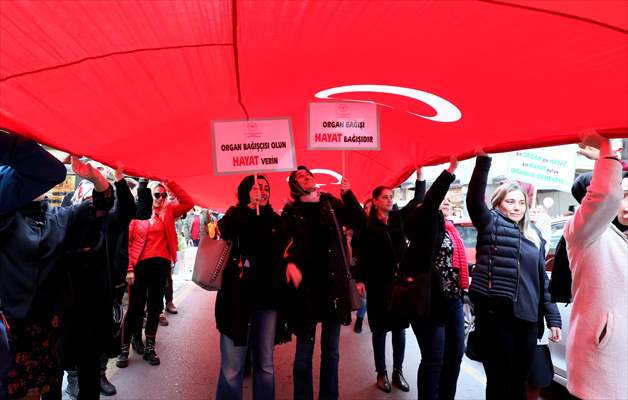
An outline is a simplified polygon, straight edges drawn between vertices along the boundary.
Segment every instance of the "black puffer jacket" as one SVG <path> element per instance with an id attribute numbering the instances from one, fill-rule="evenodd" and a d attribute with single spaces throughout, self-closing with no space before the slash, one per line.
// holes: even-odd
<path id="1" fill-rule="evenodd" d="M 338 235 L 330 207 L 334 212 L 341 230 L 344 225 L 355 230 L 364 228 L 366 217 L 359 203 L 351 191 L 347 191 L 342 196 L 342 201 L 327 193 L 321 193 L 320 203 L 304 203 L 297 201 L 284 207 L 282 219 L 292 240 L 285 253 L 285 261 L 295 263 L 300 270 L 303 278 L 299 288 L 292 291 L 290 300 L 289 325 L 291 332 L 300 337 L 314 340 L 316 323 L 328 319 L 335 319 L 346 325 L 351 323 L 351 307 L 346 255 L 346 241 L 342 235 Z"/>
<path id="2" fill-rule="evenodd" d="M 425 305 L 425 309 L 430 309 L 429 316 L 440 322 L 444 322 L 445 310 L 445 301 L 440 274 L 434 267 L 434 258 L 444 239 L 445 233 L 445 226 L 444 219 L 439 210 L 440 205 L 446 195 L 451 183 L 455 180 L 455 176 L 444 170 L 435 181 L 425 195 L 421 205 L 408 213 L 404 221 L 405 232 L 407 237 L 410 241 L 410 245 L 401 264 L 402 276 L 412 277 L 422 273 L 430 273 L 429 288 L 430 297 L 421 298 L 430 303 Z"/>
<path id="3" fill-rule="evenodd" d="M 478 157 L 469 186 L 466 201 L 471 219 L 478 232 L 476 248 L 476 265 L 473 271 L 469 294 L 474 303 L 481 304 L 490 301 L 504 301 L 513 304 L 513 312 L 516 317 L 534 322 L 545 316 L 549 327 L 561 327 L 560 316 L 551 305 L 549 290 L 549 281 L 544 270 L 544 248 L 539 249 L 531 244 L 524 246 L 522 242 L 527 240 L 519 228 L 518 224 L 503 215 L 496 209 L 489 210 L 484 201 L 484 197 L 491 161 L 490 157 Z M 521 289 L 525 285 L 528 289 L 529 302 L 520 300 Z M 521 263 L 536 260 L 526 274 L 521 272 L 525 270 Z"/>
<path id="4" fill-rule="evenodd" d="M 231 254 L 231 259 L 224 272 L 222 287 L 217 295 L 215 313 L 218 330 L 233 340 L 236 346 L 246 345 L 251 312 L 258 309 L 277 309 L 280 304 L 280 294 L 284 287 L 285 275 L 282 259 L 282 254 L 287 242 L 287 237 L 283 230 L 280 218 L 270 206 L 260 207 L 260 216 L 256 216 L 256 211 L 244 205 L 230 207 L 218 224 L 223 239 L 233 241 L 234 245 Z"/>
<path id="5" fill-rule="evenodd" d="M 512 300 L 516 300 L 519 283 L 519 253 L 522 237 L 518 224 L 510 220 L 495 210 L 489 210 L 486 205 L 484 199 L 487 178 L 491 163 L 491 158 L 478 156 L 467 194 L 467 207 L 472 221 L 478 232 L 476 247 L 476 264 L 473 274 L 473 282 L 470 289 L 470 293 L 475 293 L 485 296 L 500 297 Z"/>

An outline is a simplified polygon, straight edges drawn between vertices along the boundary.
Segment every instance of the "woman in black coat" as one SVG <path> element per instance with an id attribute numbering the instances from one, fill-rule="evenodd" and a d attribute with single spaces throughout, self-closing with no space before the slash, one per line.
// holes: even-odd
<path id="1" fill-rule="evenodd" d="M 551 332 L 550 340 L 559 341 L 561 336 L 561 320 L 556 308 L 550 301 L 545 265 L 544 248 L 540 235 L 533 230 L 529 223 L 527 193 L 515 182 L 504 183 L 491 195 L 491 209 L 486 206 L 484 199 L 486 186 L 491 160 L 483 150 L 478 150 L 476 163 L 467 194 L 467 207 L 472 221 L 478 232 L 476 266 L 473 272 L 469 295 L 474 304 L 476 333 L 479 339 L 480 351 L 487 378 L 486 399 L 526 399 L 526 384 L 538 338 L 542 337 L 544 329 L 541 319 L 544 315 Z"/>
<path id="2" fill-rule="evenodd" d="M 453 398 L 450 388 L 455 386 L 462 354 L 460 339 L 451 340 L 450 336 L 465 337 L 462 335 L 451 335 L 447 334 L 460 331 L 462 311 L 462 291 L 465 286 L 467 263 L 454 262 L 454 255 L 462 251 L 456 230 L 446 223 L 443 212 L 449 210 L 450 204 L 446 196 L 450 186 L 455 178 L 453 174 L 457 166 L 457 160 L 452 157 L 448 170 L 442 172 L 430 188 L 420 206 L 410 211 L 404 220 L 405 233 L 411 243 L 401 265 L 402 276 L 422 282 L 418 289 L 416 304 L 417 315 L 412 317 L 411 324 L 421 351 L 421 361 L 417 378 L 420 399 Z M 446 354 L 448 360 L 452 359 L 452 382 L 442 382 L 441 372 Z M 455 323 L 449 324 L 450 319 Z"/>
<path id="3" fill-rule="evenodd" d="M 384 392 L 391 392 L 391 387 L 387 373 L 385 358 L 386 337 L 388 332 L 392 332 L 393 360 L 393 372 L 392 376 L 393 384 L 403 391 L 409 391 L 409 387 L 403 375 L 402 370 L 405 351 L 405 330 L 408 326 L 407 322 L 394 318 L 388 309 L 394 279 L 397 275 L 399 263 L 404 253 L 406 246 L 401 215 L 399 211 L 393 210 L 393 195 L 391 187 L 379 186 L 372 192 L 372 204 L 367 221 L 367 227 L 356 235 L 353 243 L 358 260 L 357 277 L 359 291 L 364 285 L 368 294 L 367 306 L 369 325 L 372 332 L 372 340 L 377 378 L 377 387 Z"/>
<path id="4" fill-rule="evenodd" d="M 243 395 L 243 380 L 247 350 L 250 345 L 253 362 L 253 399 L 275 399 L 273 352 L 276 334 L 277 310 L 280 304 L 280 290 L 283 286 L 284 272 L 282 265 L 282 255 L 287 242 L 279 217 L 269 203 L 270 185 L 264 175 L 257 175 L 257 183 L 251 174 L 242 180 L 238 188 L 238 204 L 230 208 L 218 223 L 222 238 L 234 242 L 230 261 L 224 272 L 222 287 L 217 296 L 215 314 L 218 329 L 220 333 L 221 364 L 216 399 L 241 399 Z M 259 205 L 259 216 L 255 211 Z"/>
<path id="5" fill-rule="evenodd" d="M 312 361 L 317 323 L 322 323 L 321 337 L 320 398 L 336 400 L 339 396 L 339 384 L 338 377 L 340 325 L 349 325 L 351 321 L 351 304 L 346 243 L 341 230 L 343 225 L 353 229 L 363 229 L 366 219 L 363 211 L 354 195 L 349 189 L 349 183 L 344 177 L 341 183 L 342 201 L 327 193 L 319 193 L 313 174 L 302 165 L 290 175 L 289 184 L 294 202 L 285 206 L 282 217 L 292 239 L 285 253 L 286 277 L 294 286 L 290 306 L 289 325 L 297 340 L 293 373 L 295 399 L 313 399 Z"/>

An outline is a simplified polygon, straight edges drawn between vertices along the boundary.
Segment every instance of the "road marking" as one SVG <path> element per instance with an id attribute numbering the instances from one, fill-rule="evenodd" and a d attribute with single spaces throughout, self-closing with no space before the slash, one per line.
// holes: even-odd
<path id="1" fill-rule="evenodd" d="M 469 365 L 463 360 L 461 367 L 465 372 L 478 382 L 484 385 L 486 385 L 486 377 L 475 369 L 473 366 Z"/>

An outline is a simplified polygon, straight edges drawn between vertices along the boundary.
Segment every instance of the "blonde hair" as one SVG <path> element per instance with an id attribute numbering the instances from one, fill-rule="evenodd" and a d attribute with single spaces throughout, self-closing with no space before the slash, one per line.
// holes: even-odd
<path id="1" fill-rule="evenodd" d="M 522 189 L 520 185 L 515 182 L 505 182 L 497 188 L 491 197 L 491 204 L 493 209 L 499 209 L 499 206 L 509 192 L 520 191 L 524 196 L 526 207 L 523 218 L 518 223 L 519 228 L 526 238 L 535 244 L 538 249 L 542 245 L 539 236 L 530 225 L 530 220 L 527 193 Z"/>
<path id="2" fill-rule="evenodd" d="M 165 185 L 158 181 L 150 181 L 148 185 L 146 186 L 152 191 L 150 192 L 154 192 L 157 187 L 161 187 L 165 190 L 163 191 L 167 191 Z"/>

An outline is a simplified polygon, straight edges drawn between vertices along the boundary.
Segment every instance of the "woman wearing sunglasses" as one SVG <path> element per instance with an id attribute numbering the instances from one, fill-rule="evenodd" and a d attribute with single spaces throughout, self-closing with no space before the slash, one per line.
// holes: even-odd
<path id="1" fill-rule="evenodd" d="M 145 329 L 146 345 L 142 350 L 141 337 L 133 337 L 134 347 L 150 365 L 159 365 L 160 361 L 155 351 L 155 339 L 159 322 L 159 316 L 163 309 L 163 300 L 166 284 L 172 263 L 176 262 L 177 246 L 178 241 L 174 221 L 193 207 L 192 199 L 175 183 L 169 182 L 168 187 L 179 202 L 167 201 L 168 193 L 165 184 L 154 182 L 150 186 L 153 197 L 153 212 L 150 220 L 133 220 L 129 227 L 129 259 L 127 279 L 129 286 L 129 305 L 123 331 L 123 347 L 117 363 L 118 367 L 123 368 L 127 366 L 132 333 L 141 331 L 142 318 L 145 306 L 147 310 L 147 320 Z"/>

